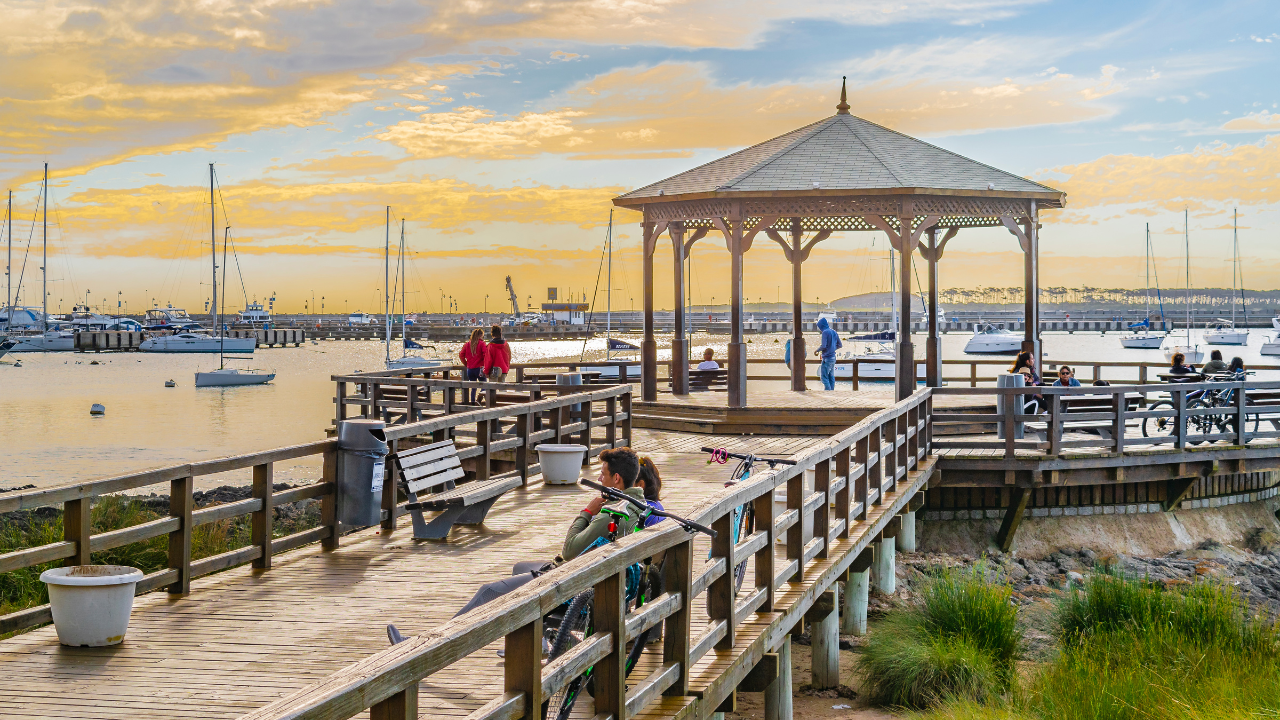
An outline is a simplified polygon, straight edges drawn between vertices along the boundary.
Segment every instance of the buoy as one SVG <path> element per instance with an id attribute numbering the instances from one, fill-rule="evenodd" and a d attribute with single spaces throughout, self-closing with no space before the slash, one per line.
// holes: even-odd
<path id="1" fill-rule="evenodd" d="M 15 361 L 14 367 L 17 368 L 18 368 L 22 367 L 22 363 L 19 361 Z"/>
<path id="2" fill-rule="evenodd" d="M 168 380 L 164 383 L 165 387 L 170 387 L 168 388 L 176 387 L 176 383 L 174 380 L 170 379 L 171 380 Z"/>
<path id="3" fill-rule="evenodd" d="M 95 360 L 88 363 L 91 365 L 97 365 L 101 364 L 97 361 Z"/>
<path id="4" fill-rule="evenodd" d="M 93 415 L 105 415 L 105 406 L 101 404 L 95 403 L 91 405 L 90 414 Z"/>

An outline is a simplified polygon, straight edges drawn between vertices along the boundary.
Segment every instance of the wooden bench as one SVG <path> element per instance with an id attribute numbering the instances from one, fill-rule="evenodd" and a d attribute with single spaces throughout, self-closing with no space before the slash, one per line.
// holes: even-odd
<path id="1" fill-rule="evenodd" d="M 1110 418 L 1106 419 L 1072 420 L 1071 415 L 1096 414 L 1104 414 L 1113 415 L 1113 395 L 1101 395 L 1062 396 L 1060 401 L 1061 415 L 1060 425 L 1064 434 L 1070 432 L 1097 434 L 1104 439 L 1113 439 L 1113 422 Z M 1049 422 L 1027 422 L 1026 427 L 1039 436 L 1043 442 L 1049 442 L 1048 433 Z M 1141 407 L 1142 397 L 1137 394 L 1129 394 L 1126 398 L 1126 411 L 1135 411 Z"/>
<path id="2" fill-rule="evenodd" d="M 708 391 L 719 388 L 727 388 L 728 382 L 728 369 L 721 368 L 714 370 L 704 370 L 690 369 L 689 374 L 689 385 L 690 391 Z"/>
<path id="3" fill-rule="evenodd" d="M 493 504 L 506 491 L 522 485 L 522 479 L 517 475 L 496 477 L 488 481 L 457 484 L 465 475 L 453 441 L 447 440 L 399 452 L 393 455 L 401 488 L 406 492 L 409 502 L 406 506 L 412 518 L 415 539 L 437 540 L 444 539 L 455 524 L 475 525 L 482 523 Z M 438 515 L 428 523 L 423 516 L 423 510 L 440 511 Z"/>

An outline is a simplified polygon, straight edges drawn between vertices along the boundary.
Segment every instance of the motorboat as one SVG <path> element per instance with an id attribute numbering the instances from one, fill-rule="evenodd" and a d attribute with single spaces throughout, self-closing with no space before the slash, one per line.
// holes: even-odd
<path id="1" fill-rule="evenodd" d="M 191 330 L 199 328 L 199 324 L 183 309 L 174 307 L 170 304 L 164 308 L 153 308 L 146 311 L 144 323 L 148 329 L 156 330 L 177 329 Z"/>
<path id="2" fill-rule="evenodd" d="M 225 337 L 206 335 L 189 332 L 181 332 L 171 335 L 163 335 L 149 338 L 140 344 L 139 349 L 145 352 L 170 353 L 253 353 L 256 347 L 256 337 L 242 338 Z"/>
<path id="3" fill-rule="evenodd" d="M 246 308 L 238 313 L 239 321 L 243 323 L 256 324 L 266 324 L 271 322 L 271 316 L 270 312 L 264 309 L 261 303 L 256 300 L 247 304 Z"/>
<path id="4" fill-rule="evenodd" d="M 1260 350 L 1260 354 L 1265 355 L 1280 355 L 1280 333 L 1276 333 L 1266 338 Z"/>
<path id="5" fill-rule="evenodd" d="M 15 345 L 8 351 L 12 353 L 31 352 L 58 352 L 74 350 L 75 333 L 70 331 L 56 329 L 52 329 L 41 334 L 17 336 L 12 336 Z"/>
<path id="6" fill-rule="evenodd" d="M 1271 322 L 1274 329 L 1280 330 L 1280 315 L 1272 318 Z"/>
<path id="7" fill-rule="evenodd" d="M 45 317 L 41 309 L 37 307 L 11 306 L 0 310 L 0 331 L 6 332 L 10 334 L 17 334 L 23 332 L 41 331 L 45 326 Z"/>
<path id="8" fill-rule="evenodd" d="M 275 373 L 266 373 L 253 370 L 242 370 L 235 368 L 222 368 L 215 370 L 195 373 L 195 387 L 226 387 L 264 384 L 269 382 L 275 378 Z"/>
<path id="9" fill-rule="evenodd" d="M 66 323 L 76 330 L 104 330 L 113 325 L 118 324 L 118 318 L 93 312 L 87 304 L 77 304 L 73 309 L 72 313 L 67 317 Z"/>
<path id="10" fill-rule="evenodd" d="M 984 323 L 975 329 L 973 336 L 967 343 L 963 352 L 967 354 L 1015 354 L 1021 351 L 1023 339 L 1022 335 L 1003 328 L 998 328 L 989 323 Z"/>
<path id="11" fill-rule="evenodd" d="M 850 341 L 869 343 L 858 353 L 847 351 L 840 353 L 837 357 L 834 374 L 836 379 L 850 380 L 853 376 L 853 363 L 848 361 L 857 359 L 858 380 L 894 380 L 896 376 L 896 351 L 892 343 L 896 333 L 889 331 L 867 335 L 850 337 Z M 924 359 L 917 359 L 917 379 L 926 378 Z"/>
<path id="12" fill-rule="evenodd" d="M 1204 333 L 1204 339 L 1207 345 L 1248 345 L 1248 330 L 1236 328 L 1232 321 L 1219 318 L 1215 322 L 1206 324 L 1206 329 Z"/>
<path id="13" fill-rule="evenodd" d="M 839 316 L 836 312 L 829 310 L 826 310 L 819 312 L 817 320 L 815 322 L 825 319 L 830 324 L 834 327 L 835 323 L 839 322 Z"/>

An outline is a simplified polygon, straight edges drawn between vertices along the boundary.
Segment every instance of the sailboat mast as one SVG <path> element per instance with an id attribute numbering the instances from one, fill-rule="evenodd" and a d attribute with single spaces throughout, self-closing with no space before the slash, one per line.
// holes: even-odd
<path id="1" fill-rule="evenodd" d="M 47 333 L 48 328 L 47 258 L 47 215 L 48 193 L 48 165 L 46 161 L 44 168 L 42 212 L 42 291 L 42 333 Z"/>
<path id="2" fill-rule="evenodd" d="M 8 199 L 6 221 L 8 233 L 6 272 L 8 308 L 8 317 L 7 328 L 8 332 L 12 333 L 12 323 L 14 299 L 12 293 L 12 279 L 11 275 L 12 265 L 12 192 L 11 188 L 8 192 Z"/>
<path id="3" fill-rule="evenodd" d="M 1233 330 L 1235 326 L 1236 308 L 1234 302 L 1237 289 L 1237 277 L 1239 269 L 1238 238 L 1236 220 L 1236 211 L 1233 207 L 1233 289 L 1231 301 L 1232 323 Z"/>
<path id="4" fill-rule="evenodd" d="M 1151 245 L 1149 227 L 1149 222 L 1146 227 L 1146 259 L 1144 266 L 1146 277 L 1145 304 L 1145 317 L 1149 326 L 1150 316 L 1150 294 L 1151 282 L 1150 274 L 1152 259 Z"/>
<path id="5" fill-rule="evenodd" d="M 1187 208 L 1184 208 L 1184 232 L 1185 254 L 1185 266 L 1186 306 L 1185 310 L 1186 320 L 1186 335 L 1188 348 L 1191 348 L 1191 299 L 1189 273 L 1189 212 Z"/>
<path id="6" fill-rule="evenodd" d="M 225 369 L 225 332 L 220 332 L 218 337 L 220 341 L 220 369 Z M 224 230 L 223 263 L 223 278 L 225 286 L 226 262 L 226 255 L 230 228 L 227 226 Z M 215 305 L 216 312 L 215 319 L 215 330 L 221 330 L 221 306 Z M 215 270 L 214 274 L 215 288 L 214 294 L 216 298 L 216 282 L 217 278 L 216 267 L 216 244 L 215 246 Z"/>
<path id="7" fill-rule="evenodd" d="M 609 340 L 611 337 L 611 301 L 612 279 L 612 224 L 613 210 L 611 207 L 607 235 L 608 257 L 607 290 L 606 337 L 606 360 L 609 356 Z"/>
<path id="8" fill-rule="evenodd" d="M 216 210 L 214 194 L 214 164 L 209 162 L 209 191 L 211 214 L 211 262 L 212 284 L 212 303 L 210 311 L 214 316 L 215 321 L 214 330 L 216 334 L 219 330 L 220 318 L 217 312 L 218 305 L 217 284 L 217 265 L 216 228 Z"/>
<path id="9" fill-rule="evenodd" d="M 402 357 L 407 355 L 407 324 L 405 318 L 407 317 L 406 298 L 406 285 L 407 281 L 406 272 L 406 259 L 405 255 L 406 251 L 405 240 L 405 221 L 402 217 L 399 260 L 399 280 L 401 292 L 402 344 Z"/>
<path id="10" fill-rule="evenodd" d="M 390 207 L 386 206 L 384 253 L 384 302 L 385 324 L 385 344 L 386 362 L 390 363 L 391 318 L 389 305 L 390 301 L 389 279 L 389 237 Z"/>

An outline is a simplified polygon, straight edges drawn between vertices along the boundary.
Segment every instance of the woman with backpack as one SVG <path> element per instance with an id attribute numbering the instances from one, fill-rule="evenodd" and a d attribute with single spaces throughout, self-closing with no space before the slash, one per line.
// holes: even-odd
<path id="1" fill-rule="evenodd" d="M 506 343 L 502 335 L 501 327 L 495 324 L 491 328 L 491 339 L 485 351 L 484 373 L 491 382 L 505 382 L 510 367 L 511 357 L 510 345 Z"/>

